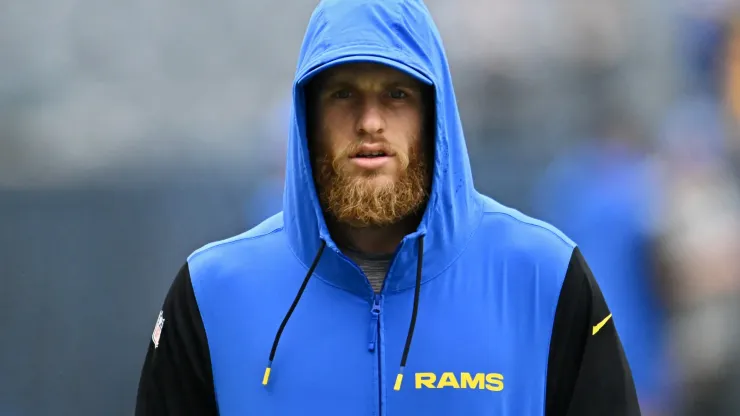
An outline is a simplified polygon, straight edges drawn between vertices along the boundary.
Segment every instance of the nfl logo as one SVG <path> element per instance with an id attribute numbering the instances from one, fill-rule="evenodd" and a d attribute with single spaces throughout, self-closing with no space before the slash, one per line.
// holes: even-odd
<path id="1" fill-rule="evenodd" d="M 163 327 L 165 319 L 163 317 L 163 311 L 160 311 L 154 330 L 152 336 L 152 340 L 154 344 L 154 347 L 157 348 L 159 343 L 160 337 Z"/>

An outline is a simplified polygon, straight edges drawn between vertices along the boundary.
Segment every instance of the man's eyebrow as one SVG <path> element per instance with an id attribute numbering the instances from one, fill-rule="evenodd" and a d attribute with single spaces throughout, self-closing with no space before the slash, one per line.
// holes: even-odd
<path id="1" fill-rule="evenodd" d="M 410 79 L 401 79 L 392 81 L 387 84 L 388 87 L 393 87 L 397 88 L 398 87 L 407 88 L 411 89 L 415 91 L 420 91 L 422 88 L 420 84 L 414 80 Z"/>
<path id="2" fill-rule="evenodd" d="M 341 87 L 344 88 L 349 87 L 353 84 L 348 80 L 341 74 L 322 74 L 314 80 L 315 89 L 318 91 L 324 90 L 328 88 L 337 88 Z"/>
<path id="3" fill-rule="evenodd" d="M 323 87 L 330 86 L 334 87 L 339 86 L 347 86 L 352 85 L 352 82 L 348 80 L 342 78 L 342 76 L 329 76 L 320 80 L 320 86 Z"/>

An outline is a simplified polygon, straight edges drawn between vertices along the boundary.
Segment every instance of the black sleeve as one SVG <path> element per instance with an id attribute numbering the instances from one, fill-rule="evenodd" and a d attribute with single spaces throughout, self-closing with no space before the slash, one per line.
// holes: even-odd
<path id="1" fill-rule="evenodd" d="M 605 300 L 580 250 L 576 248 L 572 255 L 561 292 L 554 320 L 549 356 L 546 399 L 546 416 L 610 416 L 626 416 L 641 415 L 632 375 L 611 315 Z"/>
<path id="2" fill-rule="evenodd" d="M 138 387 L 135 416 L 197 415 L 201 416 L 218 415 L 215 397 L 210 356 L 204 327 L 193 290 L 187 262 L 179 271 L 165 299 L 161 314 L 156 325 L 160 328 L 158 340 L 155 346 L 156 328 L 150 340 Z"/>

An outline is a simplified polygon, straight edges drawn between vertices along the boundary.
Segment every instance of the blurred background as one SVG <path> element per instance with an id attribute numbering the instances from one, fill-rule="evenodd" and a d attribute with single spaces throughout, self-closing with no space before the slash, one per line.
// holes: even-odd
<path id="1" fill-rule="evenodd" d="M 316 0 L 229 0 L 213 2 L 158 0 L 24 0 L 0 4 L 0 330 L 0 416 L 71 415 L 131 415 L 140 368 L 162 300 L 178 268 L 190 252 L 208 242 L 240 233 L 280 209 L 291 82 L 304 29 Z M 731 0 L 426 0 L 442 33 L 450 61 L 478 189 L 503 203 L 555 224 L 580 244 L 613 311 L 646 415 L 740 415 L 740 24 L 740 6 Z"/>

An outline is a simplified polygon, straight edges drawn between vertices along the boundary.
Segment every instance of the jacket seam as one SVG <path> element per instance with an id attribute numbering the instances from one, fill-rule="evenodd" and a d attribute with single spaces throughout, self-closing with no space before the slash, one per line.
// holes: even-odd
<path id="1" fill-rule="evenodd" d="M 490 216 L 498 215 L 507 216 L 521 224 L 522 224 L 542 229 L 546 231 L 550 234 L 556 237 L 568 247 L 572 249 L 576 247 L 577 245 L 567 240 L 557 232 L 553 231 L 551 228 L 538 224 L 531 222 L 525 221 L 511 214 L 503 212 L 489 212 L 484 211 L 483 215 L 492 215 Z"/>
<path id="2" fill-rule="evenodd" d="M 208 247 L 205 247 L 195 251 L 188 259 L 188 263 L 189 263 L 197 258 L 202 254 L 209 252 L 212 250 L 220 247 L 229 245 L 247 240 L 252 240 L 268 236 L 281 231 L 284 229 L 284 225 L 265 233 L 253 236 L 244 236 L 226 240 L 219 242 L 213 244 Z"/>

